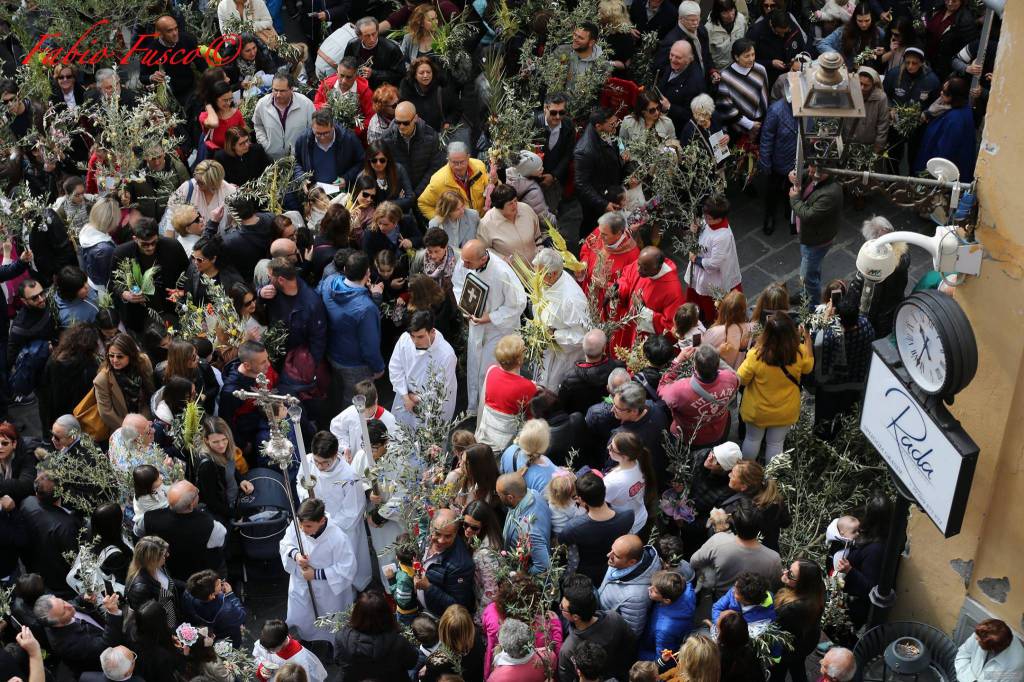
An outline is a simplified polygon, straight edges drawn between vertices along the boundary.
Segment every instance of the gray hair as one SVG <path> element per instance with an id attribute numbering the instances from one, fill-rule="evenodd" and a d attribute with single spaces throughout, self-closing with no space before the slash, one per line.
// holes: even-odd
<path id="1" fill-rule="evenodd" d="M 372 26 L 379 29 L 379 23 L 374 17 L 368 16 L 362 18 L 355 22 L 355 26 L 357 30 L 357 33 L 361 34 L 362 29 L 368 26 Z"/>
<path id="2" fill-rule="evenodd" d="M 874 216 L 862 223 L 861 234 L 866 241 L 881 237 L 894 231 L 894 227 L 888 219 L 882 216 Z"/>
<path id="3" fill-rule="evenodd" d="M 106 677 L 112 680 L 122 681 L 130 678 L 133 671 L 134 662 L 122 653 L 118 647 L 108 647 L 101 653 L 100 658 L 101 667 L 103 672 Z"/>
<path id="4" fill-rule="evenodd" d="M 631 377 L 628 371 L 625 368 L 619 367 L 612 370 L 608 377 L 606 387 L 609 393 L 613 393 L 619 387 L 625 383 L 630 381 Z"/>
<path id="5" fill-rule="evenodd" d="M 42 594 L 36 601 L 33 607 L 33 613 L 36 618 L 47 625 L 54 625 L 56 622 L 50 616 L 54 603 L 56 597 L 52 594 Z"/>
<path id="6" fill-rule="evenodd" d="M 702 114 L 706 116 L 712 115 L 715 109 L 715 102 L 708 94 L 700 94 L 692 99 L 690 103 L 691 112 L 694 114 Z"/>
<path id="7" fill-rule="evenodd" d="M 537 253 L 532 262 L 532 265 L 543 270 L 545 274 L 560 273 L 564 270 L 564 260 L 560 253 L 556 250 L 551 248 L 543 248 Z"/>
<path id="8" fill-rule="evenodd" d="M 848 649 L 841 647 L 835 647 L 826 654 L 826 658 L 839 659 L 837 660 L 829 660 L 825 666 L 827 675 L 838 682 L 850 682 L 853 678 L 856 672 L 856 661 L 852 652 Z"/>
<path id="9" fill-rule="evenodd" d="M 112 78 L 116 78 L 116 73 L 113 69 L 107 68 L 96 70 L 95 75 L 95 83 L 100 84 L 104 81 Z"/>
<path id="10" fill-rule="evenodd" d="M 607 345 L 607 336 L 602 329 L 593 329 L 586 333 L 583 339 L 582 347 L 585 357 L 589 360 L 597 359 L 603 356 Z"/>
<path id="11" fill-rule="evenodd" d="M 530 627 L 518 620 L 511 618 L 507 618 L 500 627 L 498 635 L 498 642 L 504 652 L 513 658 L 519 659 L 524 657 L 530 653 L 534 647 L 534 641 L 535 637 Z"/>
<path id="12" fill-rule="evenodd" d="M 702 14 L 700 4 L 691 0 L 685 0 L 681 2 L 678 9 L 678 16 L 680 17 L 698 15 Z"/>
<path id="13" fill-rule="evenodd" d="M 694 365 L 696 373 L 700 379 L 710 381 L 716 376 L 720 361 L 720 357 L 718 351 L 711 345 L 701 345 L 697 349 L 694 355 Z"/>
<path id="14" fill-rule="evenodd" d="M 468 147 L 464 142 L 458 141 L 453 141 L 448 144 L 447 149 L 447 156 L 450 158 L 451 155 L 457 153 L 463 153 L 469 155 L 469 151 Z"/>
<path id="15" fill-rule="evenodd" d="M 647 398 L 647 393 L 644 387 L 634 381 L 629 381 L 615 389 L 613 395 L 621 398 L 622 401 L 627 409 L 641 411 L 644 409 Z"/>
<path id="16" fill-rule="evenodd" d="M 81 427 L 79 422 L 72 414 L 63 414 L 55 420 L 54 424 L 63 428 L 68 432 L 68 435 L 73 435 L 77 436 L 81 431 Z"/>
<path id="17" fill-rule="evenodd" d="M 607 225 L 616 234 L 621 234 L 626 226 L 624 217 L 619 212 L 609 212 L 602 215 L 598 220 L 598 225 Z"/>

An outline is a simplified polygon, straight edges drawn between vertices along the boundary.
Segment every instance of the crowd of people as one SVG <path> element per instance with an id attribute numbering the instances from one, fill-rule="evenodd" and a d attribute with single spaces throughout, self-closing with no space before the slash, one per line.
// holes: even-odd
<path id="1" fill-rule="evenodd" d="M 18 188 L 43 206 L 32 226 L 3 224 L 0 354 L 0 571 L 0 679 L 114 681 L 310 680 L 549 681 L 803 682 L 816 649 L 823 682 L 848 682 L 858 673 L 854 653 L 822 632 L 827 577 L 836 576 L 853 629 L 869 624 L 870 592 L 881 577 L 891 506 L 880 492 L 825 527 L 828 561 L 788 555 L 791 512 L 770 467 L 803 413 L 821 438 L 833 438 L 861 396 L 874 341 L 890 335 L 896 308 L 911 284 L 905 244 L 897 270 L 863 297 L 862 277 L 820 281 L 843 214 L 844 187 L 813 159 L 804 178 L 795 174 L 797 131 L 786 74 L 826 51 L 839 53 L 862 91 L 867 115 L 843 125 L 844 140 L 873 150 L 877 169 L 917 173 L 932 156 L 948 157 L 970 181 L 996 44 L 979 45 L 980 21 L 967 2 L 724 0 L 601 0 L 564 45 L 545 44 L 547 11 L 509 35 L 500 28 L 512 3 L 407 0 L 401 5 L 220 0 L 219 30 L 236 35 L 237 58 L 107 69 L 60 62 L 49 68 L 51 100 L 30 97 L 12 71 L 29 47 L 4 39 L 3 124 L 14 145 L 1 173 L 9 196 Z M 641 225 L 660 201 L 622 142 L 650 138 L 674 154 L 692 145 L 713 160 L 720 139 L 756 156 L 766 235 L 785 221 L 800 252 L 801 292 L 775 283 L 747 301 L 726 193 L 689 198 L 701 209 L 693 225 Z M 531 116 L 533 145 L 504 155 L 481 73 L 498 49 L 508 69 L 551 51 L 562 56 L 569 83 L 597 74 L 628 96 L 578 103 L 562 90 L 541 90 Z M 259 517 L 263 482 L 280 470 L 266 443 L 281 432 L 284 412 L 250 393 L 266 390 L 300 399 L 284 484 L 295 495 L 294 521 L 278 527 L 275 556 L 250 557 L 241 526 Z M 136 145 L 132 169 L 89 107 L 134 107 L 156 91 L 179 124 Z M 961 681 L 1021 671 L 1024 651 L 1004 622 L 987 619 L 956 658 Z M 253 624 L 246 601 L 247 577 L 258 563 L 288 580 L 286 614 Z M 203 49 L 183 13 L 170 3 L 136 33 L 154 51 Z M 49 112 L 81 112 L 82 122 L 56 157 L 44 141 Z M 466 30 L 465 60 L 452 59 L 438 41 L 449 21 Z M 890 221 L 876 216 L 862 225 L 865 240 L 894 231 Z M 689 232 L 690 253 L 669 251 L 671 231 Z M 285 13 L 299 30 L 286 56 Z M 656 38 L 649 65 L 639 57 L 650 34 Z M 104 485 L 93 471 L 109 471 L 119 484 Z M 916 124 L 895 125 L 909 106 Z M 914 286 L 939 287 L 935 273 Z"/>

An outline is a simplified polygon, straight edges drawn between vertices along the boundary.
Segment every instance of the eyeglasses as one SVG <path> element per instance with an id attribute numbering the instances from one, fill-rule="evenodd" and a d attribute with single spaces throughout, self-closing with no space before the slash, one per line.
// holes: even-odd
<path id="1" fill-rule="evenodd" d="M 31 301 L 35 301 L 42 300 L 45 296 L 45 292 L 40 292 L 29 296 L 24 300 Z"/>
<path id="2" fill-rule="evenodd" d="M 201 224 L 202 222 L 202 216 L 198 215 L 197 215 L 190 224 Z"/>
<path id="3" fill-rule="evenodd" d="M 361 197 L 366 198 L 375 198 L 376 194 L 375 192 L 366 191 L 362 191 L 360 194 Z"/>
<path id="4" fill-rule="evenodd" d="M 333 128 L 326 131 L 313 131 L 316 138 L 323 138 L 330 137 L 334 132 Z"/>
<path id="5" fill-rule="evenodd" d="M 554 117 L 562 117 L 566 115 L 566 110 L 556 110 L 552 109 L 547 112 L 549 116 Z"/>
<path id="6" fill-rule="evenodd" d="M 248 307 L 246 306 L 254 305 L 255 301 L 254 297 L 243 301 L 243 306 Z"/>
<path id="7" fill-rule="evenodd" d="M 410 125 L 415 121 L 411 119 L 410 120 L 402 121 L 395 118 L 394 121 L 396 125 L 403 127 Z"/>
<path id="8" fill-rule="evenodd" d="M 482 528 L 482 524 L 475 524 L 465 521 L 463 523 L 466 529 L 471 530 L 475 532 L 479 532 Z"/>
<path id="9" fill-rule="evenodd" d="M 74 75 L 61 75 L 57 76 L 57 80 L 74 80 Z"/>
<path id="10" fill-rule="evenodd" d="M 380 158 L 374 158 L 370 160 L 371 165 L 372 164 L 385 164 L 387 163 L 387 159 L 383 157 L 378 157 Z"/>
<path id="11" fill-rule="evenodd" d="M 660 112 L 660 107 L 656 106 L 652 106 L 654 107 L 648 107 L 645 111 L 650 114 L 656 113 Z"/>
<path id="12" fill-rule="evenodd" d="M 398 103 L 397 101 L 393 102 L 387 103 L 382 104 L 382 107 L 392 109 L 396 107 Z"/>
<path id="13" fill-rule="evenodd" d="M 121 358 L 126 358 L 129 356 L 119 353 L 108 353 L 107 358 L 112 360 L 123 359 Z"/>
<path id="14" fill-rule="evenodd" d="M 205 262 L 209 260 L 209 259 L 202 256 L 192 255 L 192 260 L 198 263 Z"/>

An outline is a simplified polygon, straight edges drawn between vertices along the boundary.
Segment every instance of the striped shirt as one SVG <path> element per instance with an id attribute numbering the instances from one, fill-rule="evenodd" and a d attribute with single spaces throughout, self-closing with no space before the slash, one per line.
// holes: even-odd
<path id="1" fill-rule="evenodd" d="M 739 130 L 749 130 L 756 121 L 762 121 L 766 114 L 768 106 L 767 87 L 768 76 L 764 67 L 756 62 L 750 69 L 745 69 L 734 62 L 727 68 L 720 72 L 721 79 L 718 86 L 716 109 L 723 122 Z"/>

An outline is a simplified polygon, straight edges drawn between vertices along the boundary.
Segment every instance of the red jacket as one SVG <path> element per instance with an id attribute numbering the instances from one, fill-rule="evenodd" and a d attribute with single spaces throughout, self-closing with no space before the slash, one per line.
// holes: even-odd
<path id="1" fill-rule="evenodd" d="M 357 93 L 363 118 L 363 124 L 355 131 L 365 142 L 365 132 L 370 119 L 374 114 L 372 102 L 373 92 L 366 79 L 356 76 L 356 83 Z M 331 88 L 335 87 L 339 76 L 335 73 L 321 81 L 314 98 L 314 107 L 317 111 L 327 104 L 327 94 Z"/>

